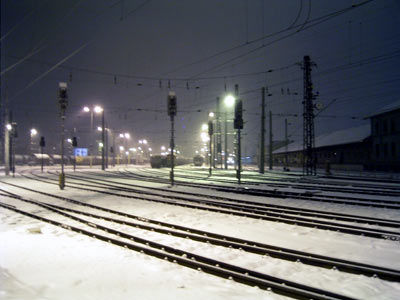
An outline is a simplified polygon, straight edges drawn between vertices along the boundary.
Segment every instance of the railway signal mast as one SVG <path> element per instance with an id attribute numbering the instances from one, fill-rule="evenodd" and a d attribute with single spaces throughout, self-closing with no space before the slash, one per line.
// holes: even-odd
<path id="1" fill-rule="evenodd" d="M 170 91 L 167 98 L 168 104 L 168 115 L 170 116 L 171 124 L 171 138 L 170 142 L 171 156 L 171 167 L 170 176 L 171 186 L 175 185 L 174 184 L 174 118 L 177 112 L 177 100 L 175 92 L 171 91 Z"/>
<path id="2" fill-rule="evenodd" d="M 65 133 L 64 124 L 66 116 L 65 117 L 65 112 L 68 105 L 67 85 L 68 84 L 64 82 L 60 82 L 59 85 L 59 103 L 60 107 L 61 127 L 61 172 L 59 176 L 59 186 L 61 190 L 63 190 L 65 186 L 64 161 L 64 135 Z"/>
<path id="3" fill-rule="evenodd" d="M 311 70 L 312 66 L 316 66 L 316 64 L 310 60 L 310 56 L 304 56 L 303 64 L 304 86 L 303 113 L 303 175 L 316 175 L 315 145 L 314 117 L 314 106 L 313 102 L 316 98 L 316 96 L 313 92 L 313 86 L 311 78 Z"/>

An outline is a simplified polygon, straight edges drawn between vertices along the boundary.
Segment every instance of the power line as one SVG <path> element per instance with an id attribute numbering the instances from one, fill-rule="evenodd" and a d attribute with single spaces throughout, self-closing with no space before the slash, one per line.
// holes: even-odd
<path id="1" fill-rule="evenodd" d="M 221 51 L 188 64 L 183 65 L 168 72 L 164 73 L 165 74 L 173 73 L 178 71 L 209 60 L 219 56 L 236 50 L 258 42 L 275 36 L 297 28 L 303 26 L 302 25 L 294 25 L 291 27 L 283 29 L 279 31 L 274 32 L 255 39 L 246 43 L 243 43 L 238 45 Z M 375 0 L 368 0 L 362 2 L 358 4 L 353 5 L 344 9 L 333 12 L 316 18 L 308 21 L 308 24 L 319 22 L 314 25 L 316 25 L 354 9 L 362 6 Z M 262 49 L 264 45 L 260 46 L 262 47 L 257 47 L 256 49 L 250 50 L 251 53 L 257 49 Z M 304 30 L 309 28 L 313 26 L 309 26 L 309 27 L 301 29 Z"/>
<path id="2" fill-rule="evenodd" d="M 38 81 L 44 77 L 52 71 L 57 68 L 72 57 L 81 51 L 85 48 L 97 38 L 96 36 L 91 39 L 72 52 L 72 53 L 68 55 L 55 64 L 49 69 L 43 73 L 33 80 L 27 85 L 13 96 L 10 100 L 10 101 L 20 95 L 26 90 L 32 86 Z M 152 0 L 146 0 L 146 1 L 137 6 L 137 7 L 127 14 L 126 16 L 128 16 L 136 12 L 150 2 Z M 115 4 L 121 2 L 119 1 L 110 6 L 111 7 L 115 6 Z"/>
<path id="3" fill-rule="evenodd" d="M 19 27 L 37 11 L 48 2 L 50 1 L 48 0 L 46 1 L 44 1 L 41 6 L 39 6 L 25 14 L 21 20 L 16 24 L 6 33 L 1 37 L 0 42 L 3 42 L 4 38 L 5 39 Z"/>
<path id="4" fill-rule="evenodd" d="M 32 51 L 18 61 L 12 65 L 1 71 L 0 76 L 2 76 L 9 71 L 13 69 L 31 57 L 35 55 L 47 47 L 50 44 L 44 44 L 44 42 L 49 38 L 48 36 L 50 35 L 47 35 L 39 41 L 39 42 L 32 50 Z M 60 22 L 56 28 L 53 32 L 56 32 L 61 29 L 64 24 L 65 20 L 66 19 L 78 8 L 80 4 L 83 0 L 80 0 L 74 4 L 72 8 L 69 12 Z"/>
<path id="5" fill-rule="evenodd" d="M 359 4 L 353 5 L 349 7 L 317 18 L 311 20 L 301 25 L 294 26 L 293 29 L 298 27 L 302 28 L 298 30 L 276 39 L 272 41 L 267 44 L 264 44 L 237 56 L 233 57 L 222 63 L 209 69 L 196 74 L 190 77 L 190 79 L 194 79 L 198 76 L 215 70 L 226 65 L 233 61 L 259 51 L 259 50 L 272 45 L 282 40 L 286 39 L 295 35 L 303 31 L 339 16 L 351 10 L 362 6 L 375 0 L 368 0 Z M 242 46 L 246 46 L 253 43 L 263 40 L 268 37 L 271 37 L 288 31 L 288 28 L 274 33 L 254 40 L 242 45 Z M 311 24 L 306 27 L 302 26 L 307 24 Z"/>

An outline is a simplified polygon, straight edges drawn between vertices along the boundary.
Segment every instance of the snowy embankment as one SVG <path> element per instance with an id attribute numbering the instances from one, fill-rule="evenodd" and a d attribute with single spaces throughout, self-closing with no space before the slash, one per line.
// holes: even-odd
<path id="1" fill-rule="evenodd" d="M 0 208 L 1 214 L 0 245 L 0 299 L 196 299 L 281 299 L 285 298 L 272 293 L 189 269 L 71 232 Z M 328 231 L 196 210 L 163 204 L 77 190 L 70 188 L 60 191 L 57 186 L 18 177 L 14 179 L 2 177 L 2 180 L 82 201 L 148 218 L 283 247 L 400 270 L 400 242 L 363 237 Z M 400 284 L 369 277 L 344 273 L 247 253 L 243 251 L 210 245 L 133 228 L 123 230 L 140 237 L 278 277 L 360 299 L 399 299 Z M 10 204 L 14 202 L 32 212 L 73 225 L 74 222 L 38 207 L 12 200 L 0 195 L 2 202 Z M 71 207 L 68 203 L 1 184 L 0 188 L 36 200 Z M 359 208 L 360 214 L 382 217 L 386 215 L 395 220 L 400 220 L 400 213 L 383 209 Z M 350 213 L 347 206 L 301 202 L 299 206 L 317 207 Z M 259 199 L 268 202 L 296 206 L 296 201 Z M 179 186 L 172 189 L 193 191 L 193 189 Z M 109 226 L 109 222 L 92 219 L 98 223 Z M 353 205 L 350 210 L 354 215 L 359 209 Z"/>

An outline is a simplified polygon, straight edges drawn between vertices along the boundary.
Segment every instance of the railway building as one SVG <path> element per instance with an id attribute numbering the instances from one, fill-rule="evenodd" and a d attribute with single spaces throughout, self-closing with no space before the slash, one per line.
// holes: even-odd
<path id="1" fill-rule="evenodd" d="M 318 168 L 324 168 L 328 163 L 331 169 L 342 170 L 361 171 L 365 170 L 376 171 L 400 172 L 400 101 L 397 101 L 365 117 L 365 120 L 369 119 L 371 123 L 360 126 L 337 131 L 316 137 L 315 142 L 315 157 Z M 303 155 L 303 143 L 299 141 L 288 144 L 286 154 L 286 147 L 281 147 L 273 152 L 273 164 L 284 166 L 286 158 L 289 167 L 302 167 Z"/>
<path id="2" fill-rule="evenodd" d="M 337 131 L 316 137 L 315 142 L 315 157 L 318 168 L 324 168 L 328 163 L 333 169 L 340 170 L 353 170 L 362 171 L 371 159 L 371 141 L 369 124 Z M 287 148 L 288 167 L 302 167 L 303 157 L 303 146 L 302 142 L 292 142 Z M 284 165 L 286 157 L 286 149 L 283 147 L 273 152 L 273 161 L 275 165 Z"/>
<path id="3" fill-rule="evenodd" d="M 371 162 L 368 167 L 378 171 L 391 171 L 400 172 L 400 100 L 389 105 L 366 117 L 368 119 L 370 119 L 371 129 L 372 151 L 372 157 Z"/>

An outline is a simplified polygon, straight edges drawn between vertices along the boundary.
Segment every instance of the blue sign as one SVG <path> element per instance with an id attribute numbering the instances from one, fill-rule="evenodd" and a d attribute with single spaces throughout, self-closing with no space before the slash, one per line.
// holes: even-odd
<path id="1" fill-rule="evenodd" d="M 74 151 L 74 155 L 77 156 L 88 156 L 88 149 L 86 148 L 75 148 Z"/>

